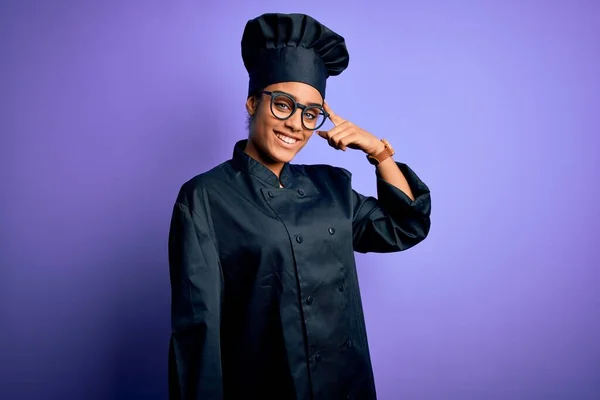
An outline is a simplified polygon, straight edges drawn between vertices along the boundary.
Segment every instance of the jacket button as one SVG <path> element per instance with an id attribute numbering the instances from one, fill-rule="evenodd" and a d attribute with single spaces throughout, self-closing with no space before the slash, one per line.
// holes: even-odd
<path id="1" fill-rule="evenodd" d="M 336 234 L 335 233 L 335 229 L 332 227 L 331 226 L 328 230 L 328 232 L 332 235 Z"/>
<path id="2" fill-rule="evenodd" d="M 321 358 L 321 355 L 319 354 L 318 353 L 315 357 L 315 362 L 318 362 L 316 363 L 320 362 Z"/>
<path id="3" fill-rule="evenodd" d="M 306 299 L 306 303 L 309 305 L 311 305 L 313 302 L 313 298 L 312 296 L 308 296 Z"/>
<path id="4" fill-rule="evenodd" d="M 272 191 L 268 191 L 268 196 L 272 198 L 274 197 L 274 195 Z"/>
<path id="5" fill-rule="evenodd" d="M 296 241 L 299 243 L 302 243 L 303 241 L 303 237 L 301 235 L 297 235 L 296 237 Z"/>
<path id="6" fill-rule="evenodd" d="M 351 339 L 348 339 L 345 344 L 346 344 L 346 346 L 348 349 L 352 347 L 352 343 Z"/>
<path id="7" fill-rule="evenodd" d="M 338 287 L 339 291 L 341 292 L 345 291 L 343 290 L 345 289 L 343 284 L 340 284 Z"/>
<path id="8" fill-rule="evenodd" d="M 304 196 L 305 192 L 301 189 L 300 189 L 297 191 L 300 196 Z"/>

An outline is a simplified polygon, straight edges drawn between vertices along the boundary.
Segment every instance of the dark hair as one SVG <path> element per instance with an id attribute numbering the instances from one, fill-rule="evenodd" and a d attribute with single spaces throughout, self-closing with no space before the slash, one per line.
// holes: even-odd
<path id="1" fill-rule="evenodd" d="M 246 117 L 246 126 L 249 134 L 254 121 L 256 117 L 256 112 L 252 115 L 248 113 Z M 258 95 L 254 95 L 250 97 L 254 97 L 256 104 L 256 111 L 260 107 L 262 98 L 262 96 Z"/>

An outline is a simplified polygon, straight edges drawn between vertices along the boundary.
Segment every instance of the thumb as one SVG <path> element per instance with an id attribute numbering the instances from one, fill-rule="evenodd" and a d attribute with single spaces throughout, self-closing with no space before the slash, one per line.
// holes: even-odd
<path id="1" fill-rule="evenodd" d="M 327 131 L 317 131 L 317 134 L 321 137 L 327 139 Z"/>

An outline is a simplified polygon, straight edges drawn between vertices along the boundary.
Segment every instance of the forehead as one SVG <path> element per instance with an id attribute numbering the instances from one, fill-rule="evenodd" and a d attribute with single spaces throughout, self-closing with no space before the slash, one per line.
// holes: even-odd
<path id="1" fill-rule="evenodd" d="M 280 91 L 285 92 L 293 96 L 297 102 L 306 104 L 310 103 L 323 104 L 323 99 L 321 95 L 318 90 L 311 86 L 307 84 L 299 82 L 283 82 L 281 83 L 273 84 L 268 86 L 265 90 L 272 91 Z"/>

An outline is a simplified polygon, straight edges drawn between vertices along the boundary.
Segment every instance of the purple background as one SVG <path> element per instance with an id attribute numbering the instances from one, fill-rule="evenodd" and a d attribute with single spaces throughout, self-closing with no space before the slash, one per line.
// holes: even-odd
<path id="1" fill-rule="evenodd" d="M 1 238 L 0 243 L 0 399 L 165 399 L 170 300 L 166 246 L 171 206 L 183 181 L 229 158 L 235 141 L 246 136 L 244 101 L 248 83 L 238 47 L 246 20 L 264 12 L 308 12 L 346 37 L 351 55 L 350 69 L 329 81 L 327 98 L 336 112 L 395 145 L 399 160 L 405 161 L 432 187 L 433 227 L 427 241 L 402 254 L 357 256 L 377 387 L 381 399 L 600 399 L 600 254 L 597 231 L 600 220 L 598 203 L 600 110 L 600 1 L 505 1 L 347 2 L 216 1 L 2 1 L 0 7 Z M 358 151 L 335 152 L 316 135 L 295 161 L 306 163 L 326 162 L 352 170 L 356 190 L 375 195 L 374 171 Z"/>

